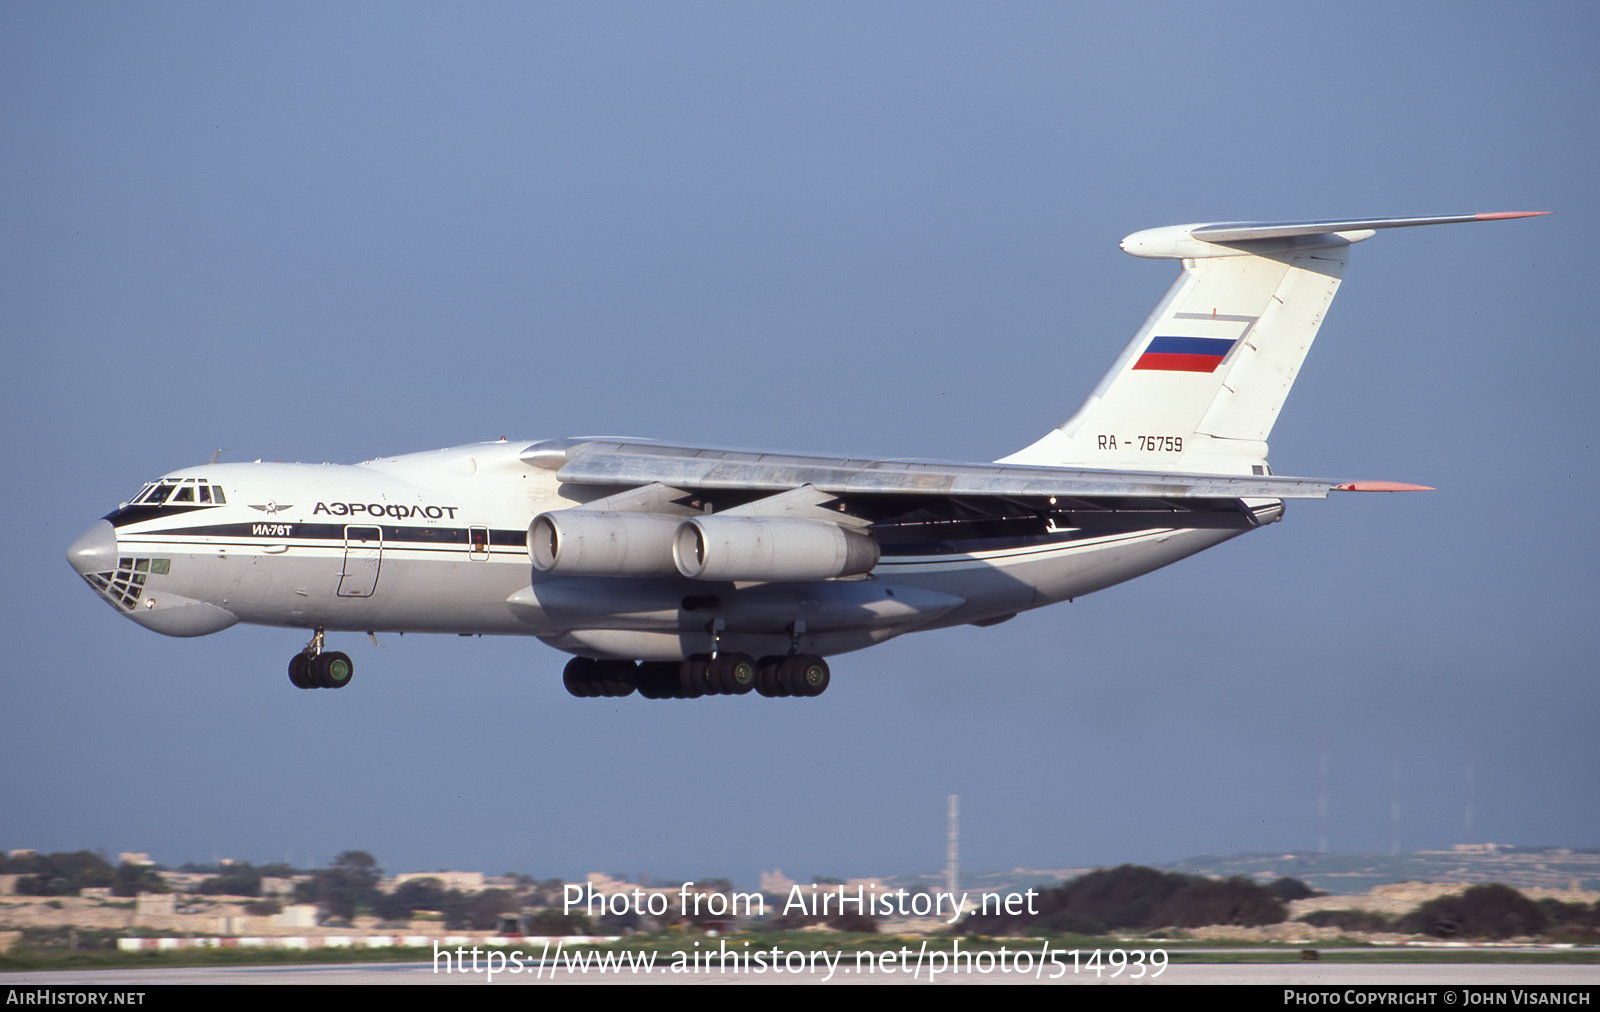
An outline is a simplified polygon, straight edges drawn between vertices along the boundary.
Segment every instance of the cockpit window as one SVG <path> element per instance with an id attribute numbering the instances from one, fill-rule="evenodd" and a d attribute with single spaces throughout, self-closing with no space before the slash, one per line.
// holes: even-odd
<path id="1" fill-rule="evenodd" d="M 130 502 L 134 505 L 152 506 L 186 504 L 222 505 L 227 503 L 222 487 L 212 484 L 205 478 L 188 478 L 184 479 L 169 479 L 147 484 L 141 492 Z"/>

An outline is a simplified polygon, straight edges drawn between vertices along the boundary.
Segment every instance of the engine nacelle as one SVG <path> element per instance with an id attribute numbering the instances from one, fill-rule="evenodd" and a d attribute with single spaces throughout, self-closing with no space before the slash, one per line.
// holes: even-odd
<path id="1" fill-rule="evenodd" d="M 803 581 L 868 573 L 879 561 L 879 548 L 871 538 L 825 521 L 777 517 L 708 516 L 681 521 L 671 548 L 677 572 L 692 579 L 727 581 Z"/>
<path id="2" fill-rule="evenodd" d="M 533 568 L 541 572 L 588 576 L 654 576 L 675 575 L 678 571 L 673 554 L 673 540 L 682 518 L 649 513 L 593 510 L 558 510 L 539 514 L 529 526 L 528 549 Z"/>

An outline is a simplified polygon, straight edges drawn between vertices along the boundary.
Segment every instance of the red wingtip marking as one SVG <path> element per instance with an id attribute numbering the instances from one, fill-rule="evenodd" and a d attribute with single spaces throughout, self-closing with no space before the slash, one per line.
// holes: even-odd
<path id="1" fill-rule="evenodd" d="M 1501 220 L 1546 215 L 1554 212 L 1494 212 L 1492 213 L 1481 213 L 1474 216 L 1476 220 Z"/>
<path id="2" fill-rule="evenodd" d="M 1426 491 L 1437 490 L 1433 487 L 1386 481 L 1355 481 L 1334 486 L 1335 490 L 1350 491 L 1370 491 L 1389 492 L 1412 491 Z"/>

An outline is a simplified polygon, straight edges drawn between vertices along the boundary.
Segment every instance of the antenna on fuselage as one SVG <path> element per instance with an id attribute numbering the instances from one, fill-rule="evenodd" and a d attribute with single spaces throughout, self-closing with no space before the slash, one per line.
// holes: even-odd
<path id="1" fill-rule="evenodd" d="M 218 448 L 213 453 L 207 465 L 214 465 L 218 463 L 221 455 L 228 448 Z"/>

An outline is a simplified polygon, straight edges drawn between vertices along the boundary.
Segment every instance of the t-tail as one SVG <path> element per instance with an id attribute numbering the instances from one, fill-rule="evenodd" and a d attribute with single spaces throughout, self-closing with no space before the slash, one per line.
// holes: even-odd
<path id="1" fill-rule="evenodd" d="M 1351 245 L 1373 236 L 1378 229 L 1526 217 L 1549 212 L 1504 212 L 1461 216 L 1301 222 L 1192 224 L 1149 229 L 1127 236 L 1120 244 L 1125 253 L 1144 258 L 1181 260 L 1181 274 L 1078 411 L 1044 438 L 1000 461 L 1006 463 L 1237 474 L 1267 474 L 1268 437 L 1340 283 Z"/>

